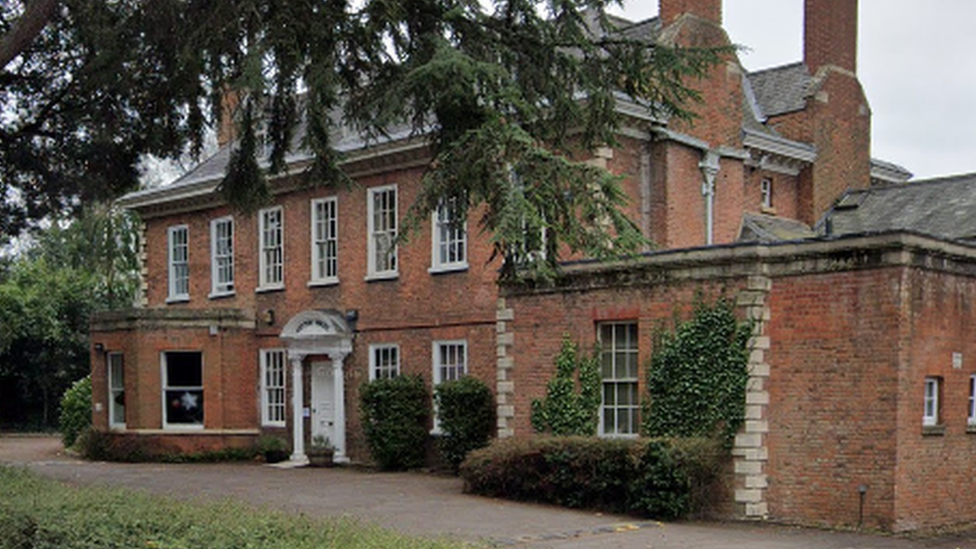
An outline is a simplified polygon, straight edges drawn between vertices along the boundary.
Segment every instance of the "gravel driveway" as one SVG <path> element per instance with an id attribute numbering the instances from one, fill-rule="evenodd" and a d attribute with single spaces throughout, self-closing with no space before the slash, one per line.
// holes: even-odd
<path id="1" fill-rule="evenodd" d="M 963 536 L 913 539 L 843 533 L 760 524 L 691 522 L 687 523 L 638 522 L 632 518 L 503 501 L 462 494 L 458 479 L 415 473 L 373 473 L 350 469 L 281 469 L 258 464 L 127 464 L 80 461 L 64 454 L 57 438 L 0 436 L 0 462 L 24 465 L 43 476 L 79 485 L 105 485 L 130 488 L 180 498 L 235 498 L 260 506 L 315 516 L 346 515 L 412 534 L 431 536 L 450 536 L 488 543 L 495 546 L 534 549 L 580 549 L 603 548 L 636 549 L 726 549 L 746 547 L 756 549 L 976 549 L 976 531 Z"/>

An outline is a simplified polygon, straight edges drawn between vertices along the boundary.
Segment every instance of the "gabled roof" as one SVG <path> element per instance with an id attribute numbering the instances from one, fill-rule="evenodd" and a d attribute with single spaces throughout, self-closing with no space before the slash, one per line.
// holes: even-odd
<path id="1" fill-rule="evenodd" d="M 950 240 L 976 240 L 976 173 L 967 174 L 894 185 L 884 185 L 846 193 L 827 214 L 822 225 L 823 232 L 830 236 L 834 236 L 902 230 Z"/>
<path id="2" fill-rule="evenodd" d="M 813 81 L 808 69 L 804 63 L 799 62 L 791 64 L 750 73 L 747 76 L 757 103 L 763 116 L 769 117 L 796 111 L 803 110 L 806 106 L 806 99 Z"/>

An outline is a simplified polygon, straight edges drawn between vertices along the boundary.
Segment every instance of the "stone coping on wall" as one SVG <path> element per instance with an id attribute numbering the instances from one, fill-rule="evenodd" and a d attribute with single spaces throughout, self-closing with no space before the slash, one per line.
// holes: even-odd
<path id="1" fill-rule="evenodd" d="M 172 328 L 170 329 L 193 328 L 208 328 L 255 329 L 256 323 L 253 314 L 241 309 L 218 308 L 202 309 L 140 308 L 102 312 L 94 314 L 91 321 L 91 329 L 95 332 L 104 332 L 122 330 Z"/>
<path id="2" fill-rule="evenodd" d="M 844 237 L 768 244 L 746 243 L 653 252 L 632 259 L 609 262 L 585 261 L 565 263 L 563 275 L 552 284 L 514 283 L 502 286 L 502 295 L 514 296 L 524 294 L 591 290 L 603 288 L 652 285 L 691 280 L 709 280 L 739 278 L 757 274 L 775 278 L 779 277 L 891 267 L 911 267 L 976 277 L 976 246 L 908 232 L 888 232 Z"/>

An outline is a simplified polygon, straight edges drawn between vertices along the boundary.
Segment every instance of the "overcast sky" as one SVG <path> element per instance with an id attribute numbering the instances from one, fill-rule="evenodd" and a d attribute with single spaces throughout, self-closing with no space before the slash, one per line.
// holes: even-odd
<path id="1" fill-rule="evenodd" d="M 976 171 L 976 0 L 860 0 L 858 73 L 873 112 L 872 156 L 900 164 L 921 179 Z M 802 60 L 803 0 L 724 0 L 724 25 L 732 41 L 750 49 L 739 55 L 747 70 L 758 70 Z M 657 16 L 658 0 L 625 0 L 623 15 L 633 21 Z"/>

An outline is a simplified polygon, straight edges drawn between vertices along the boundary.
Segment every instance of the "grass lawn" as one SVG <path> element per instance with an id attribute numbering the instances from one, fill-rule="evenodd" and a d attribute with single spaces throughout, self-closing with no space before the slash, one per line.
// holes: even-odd
<path id="1" fill-rule="evenodd" d="M 406 536 L 347 519 L 318 520 L 248 507 L 238 503 L 217 503 L 183 502 L 117 489 L 68 486 L 39 477 L 23 469 L 0 466 L 0 549 L 65 549 L 86 548 L 196 549 L 305 548 L 355 549 L 456 549 L 473 547 L 460 542 L 433 540 Z"/>

